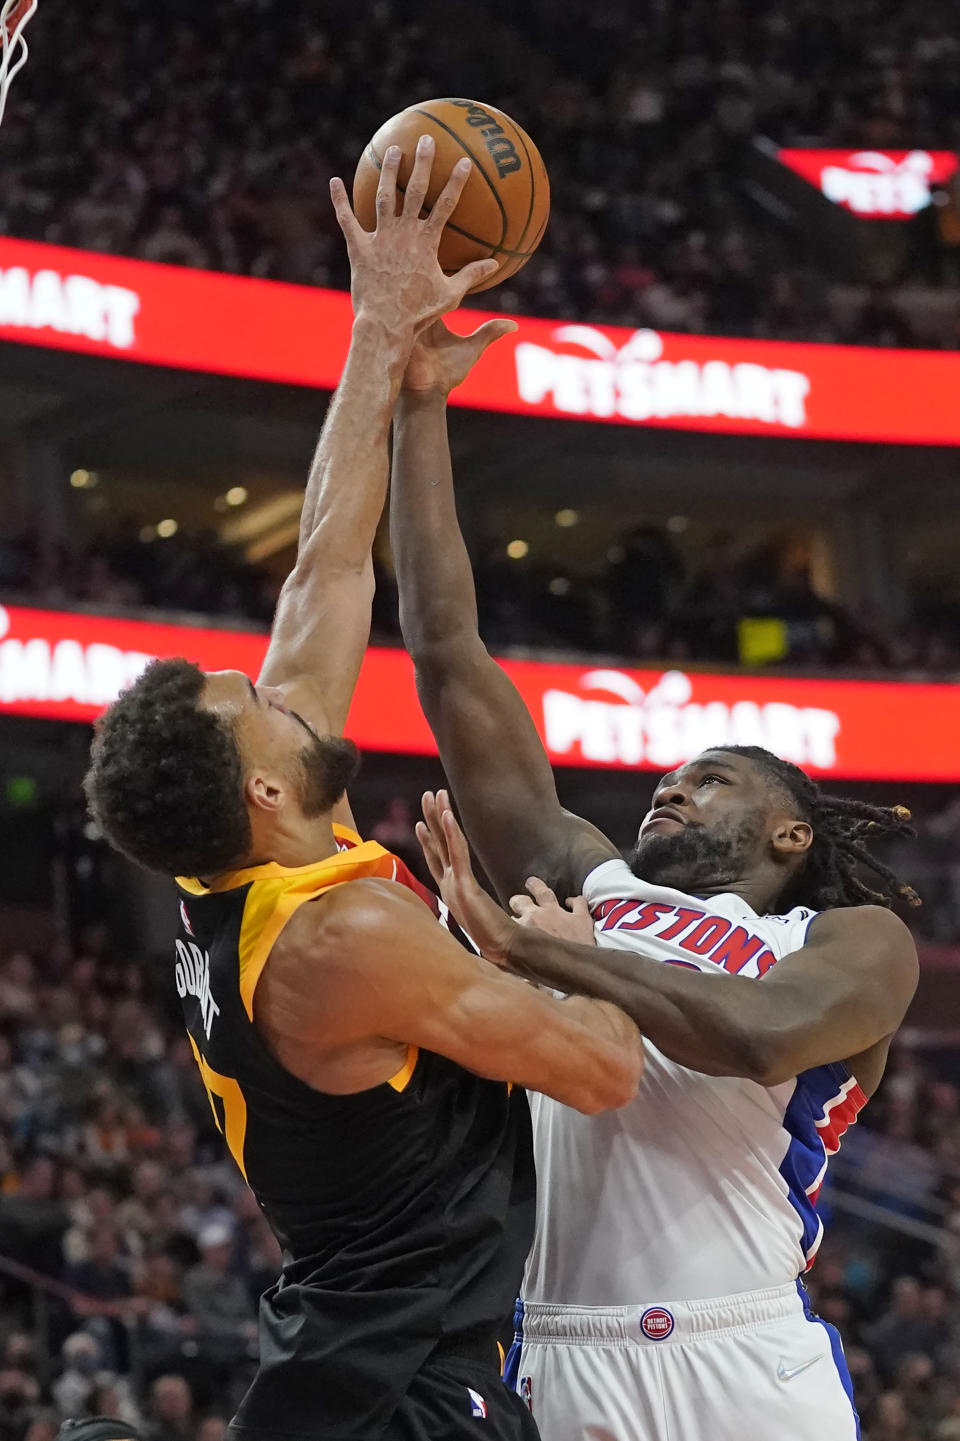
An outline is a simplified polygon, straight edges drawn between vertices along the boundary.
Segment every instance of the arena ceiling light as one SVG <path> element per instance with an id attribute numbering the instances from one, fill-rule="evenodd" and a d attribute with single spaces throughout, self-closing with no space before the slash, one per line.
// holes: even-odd
<path id="1" fill-rule="evenodd" d="M 234 513 L 224 521 L 219 530 L 220 538 L 225 544 L 244 546 L 248 560 L 263 559 L 284 548 L 296 540 L 303 500 L 303 490 L 278 492 L 261 502 L 241 510 L 236 503 L 232 506 Z M 222 498 L 226 505 L 229 492 Z"/>

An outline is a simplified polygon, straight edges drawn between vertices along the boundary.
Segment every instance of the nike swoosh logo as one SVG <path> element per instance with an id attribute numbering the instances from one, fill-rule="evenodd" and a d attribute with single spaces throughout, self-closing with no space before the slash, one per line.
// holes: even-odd
<path id="1" fill-rule="evenodd" d="M 782 1357 L 779 1361 L 776 1374 L 780 1381 L 788 1382 L 823 1359 L 822 1354 L 819 1354 L 794 1367 L 787 1367 Z"/>

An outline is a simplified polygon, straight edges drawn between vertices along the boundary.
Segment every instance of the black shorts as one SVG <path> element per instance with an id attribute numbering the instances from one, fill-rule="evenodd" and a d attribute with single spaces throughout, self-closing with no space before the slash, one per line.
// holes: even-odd
<path id="1" fill-rule="evenodd" d="M 539 1433 L 531 1413 L 517 1394 L 506 1387 L 496 1367 L 464 1358 L 446 1357 L 432 1360 L 417 1373 L 381 1441 L 464 1441 L 539 1441 Z"/>

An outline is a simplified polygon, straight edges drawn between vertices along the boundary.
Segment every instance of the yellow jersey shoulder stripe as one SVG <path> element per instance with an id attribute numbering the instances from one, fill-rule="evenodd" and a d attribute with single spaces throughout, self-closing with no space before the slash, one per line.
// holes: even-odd
<path id="1" fill-rule="evenodd" d="M 387 1084 L 400 1094 L 405 1090 L 413 1076 L 419 1057 L 419 1047 L 412 1044 L 408 1045 L 405 1063 L 401 1070 L 388 1080 Z"/>

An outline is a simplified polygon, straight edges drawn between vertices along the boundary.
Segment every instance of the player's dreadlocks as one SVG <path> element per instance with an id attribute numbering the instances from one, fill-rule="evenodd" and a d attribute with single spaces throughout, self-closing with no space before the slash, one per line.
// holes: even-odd
<path id="1" fill-rule="evenodd" d="M 902 806 L 881 807 L 857 800 L 827 795 L 800 768 L 759 746 L 718 746 L 715 749 L 745 756 L 757 764 L 783 789 L 802 817 L 812 826 L 814 837 L 804 865 L 777 904 L 787 909 L 800 905 L 818 911 L 839 907 L 876 903 L 889 908 L 897 902 L 913 907 L 922 904 L 916 892 L 868 850 L 865 837 L 888 835 L 914 836 L 910 812 Z M 880 889 L 872 889 L 856 874 L 859 866 L 867 869 L 880 879 Z"/>

